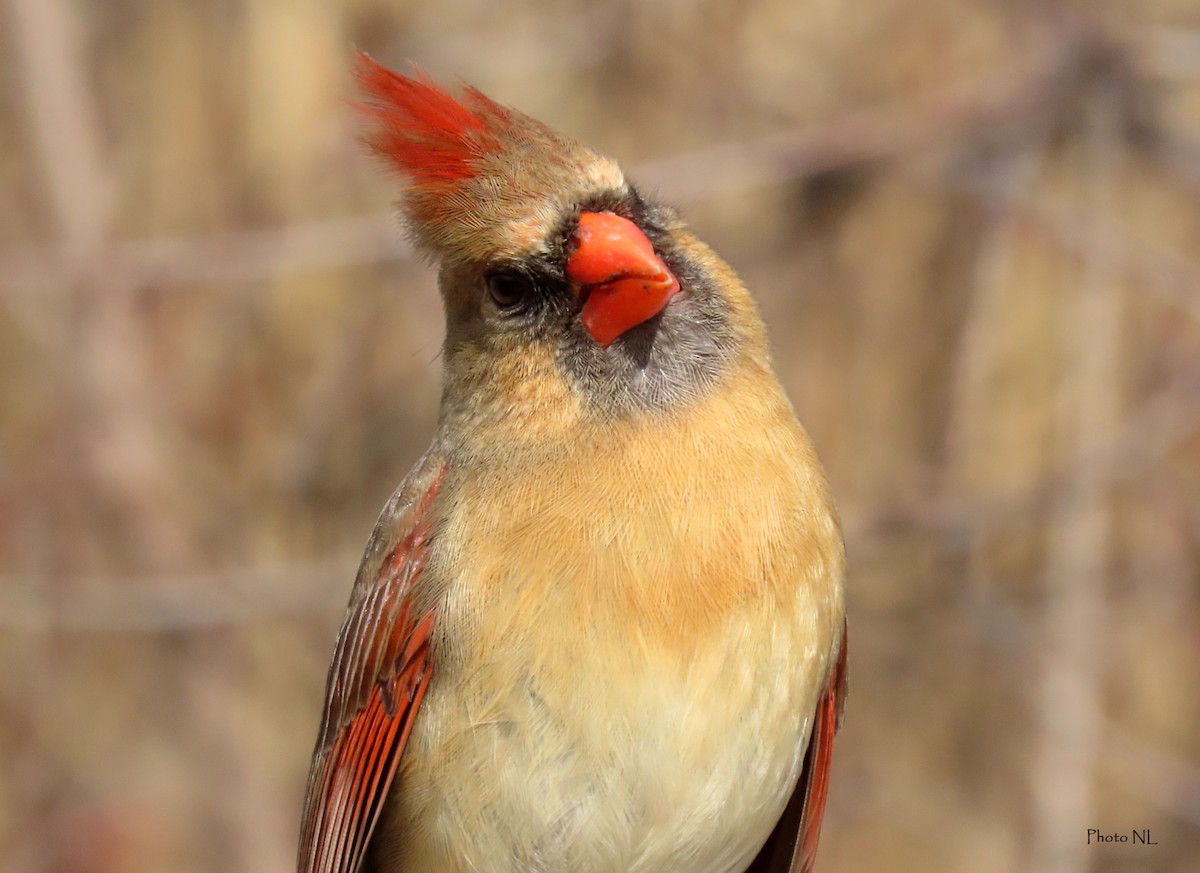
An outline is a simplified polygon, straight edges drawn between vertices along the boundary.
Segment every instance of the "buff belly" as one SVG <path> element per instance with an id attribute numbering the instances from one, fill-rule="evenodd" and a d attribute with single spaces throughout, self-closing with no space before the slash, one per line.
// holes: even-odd
<path id="1" fill-rule="evenodd" d="M 623 640 L 625 656 L 587 657 L 589 646 L 575 644 L 583 659 L 569 664 L 530 657 L 519 675 L 503 677 L 486 659 L 454 663 L 436 675 L 418 719 L 386 821 L 377 833 L 369 868 L 377 873 L 565 871 L 584 873 L 731 873 L 745 869 L 772 830 L 796 782 L 831 638 L 822 615 L 800 603 L 771 617 L 752 612 L 732 617 L 706 645 L 682 654 Z M 775 622 L 773 634 L 751 629 L 762 620 Z"/>

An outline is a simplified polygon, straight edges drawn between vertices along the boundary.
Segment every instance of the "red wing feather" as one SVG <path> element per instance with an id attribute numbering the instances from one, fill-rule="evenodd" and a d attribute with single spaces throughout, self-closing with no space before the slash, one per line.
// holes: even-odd
<path id="1" fill-rule="evenodd" d="M 413 594 L 423 568 L 431 508 L 445 469 L 426 460 L 416 471 L 385 510 L 367 551 L 346 618 L 336 644 L 327 682 L 326 707 L 309 778 L 300 842 L 298 873 L 354 873 L 359 869 L 394 778 L 431 675 L 429 644 L 435 622 L 433 612 L 417 615 Z"/>
<path id="2" fill-rule="evenodd" d="M 798 873 L 813 873 L 823 817 L 828 792 L 834 737 L 838 728 L 844 702 L 846 678 L 847 630 L 845 624 L 838 659 L 818 704 L 813 730 L 806 756 L 804 772 L 802 776 L 805 798 L 798 841 L 798 861 Z"/>
<path id="3" fill-rule="evenodd" d="M 847 634 L 844 625 L 839 654 L 819 700 L 800 778 L 788 804 L 768 839 L 746 873 L 812 873 L 814 866 L 828 789 L 834 736 L 839 726 L 846 693 L 846 668 Z"/>

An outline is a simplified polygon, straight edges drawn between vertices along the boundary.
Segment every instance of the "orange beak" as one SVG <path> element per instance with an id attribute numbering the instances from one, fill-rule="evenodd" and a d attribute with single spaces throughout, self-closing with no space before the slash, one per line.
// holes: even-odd
<path id="1" fill-rule="evenodd" d="M 573 239 L 575 247 L 566 264 L 566 276 L 584 299 L 581 318 L 587 330 L 599 345 L 606 348 L 625 332 L 657 315 L 680 289 L 679 282 L 655 252 L 648 238 L 633 222 L 609 212 L 595 213 L 583 212 Z"/>

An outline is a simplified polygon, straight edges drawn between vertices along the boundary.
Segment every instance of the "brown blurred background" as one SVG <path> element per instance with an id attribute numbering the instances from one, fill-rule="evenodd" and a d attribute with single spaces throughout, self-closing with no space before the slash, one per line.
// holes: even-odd
<path id="1" fill-rule="evenodd" d="M 1192 871 L 1200 869 L 1200 1 L 1054 3 L 1017 0 L 781 0 L 650 3 L 322 0 L 0 0 L 0 871 L 61 873 L 289 871 L 328 654 L 362 545 L 379 508 L 430 437 L 436 409 L 441 318 L 431 271 L 412 257 L 388 211 L 398 189 L 358 146 L 349 73 L 354 45 L 395 66 L 410 58 L 444 80 L 456 75 L 621 159 L 634 179 L 674 202 L 756 290 L 773 337 L 779 371 L 826 461 L 845 517 L 851 570 L 851 693 L 822 851 L 821 873 Z M 1087 832 L 1149 831 L 1157 845 L 1087 843 Z"/>

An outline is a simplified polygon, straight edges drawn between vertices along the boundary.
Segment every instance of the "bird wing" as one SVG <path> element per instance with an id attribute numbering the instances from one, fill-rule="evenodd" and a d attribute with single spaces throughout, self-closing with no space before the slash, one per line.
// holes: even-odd
<path id="1" fill-rule="evenodd" d="M 325 709 L 307 786 L 299 849 L 298 873 L 354 873 L 359 870 L 431 676 L 429 645 L 434 623 L 433 609 L 418 595 L 429 535 L 430 511 L 445 472 L 444 464 L 431 453 L 420 462 L 386 506 L 370 540 L 353 591 L 348 614 L 339 633 L 327 680 Z"/>
<path id="2" fill-rule="evenodd" d="M 746 873 L 809 873 L 813 872 L 828 788 L 834 736 L 840 724 L 846 693 L 846 671 L 847 631 L 844 623 L 839 654 L 818 702 L 814 722 L 799 781 L 777 825 Z"/>

